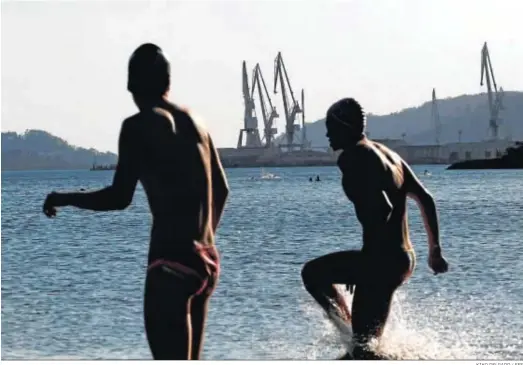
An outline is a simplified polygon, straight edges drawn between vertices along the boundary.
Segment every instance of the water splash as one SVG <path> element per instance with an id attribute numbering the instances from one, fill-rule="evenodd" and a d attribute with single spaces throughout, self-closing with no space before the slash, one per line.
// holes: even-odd
<path id="1" fill-rule="evenodd" d="M 426 314 L 427 309 L 408 301 L 406 293 L 399 290 L 394 297 L 390 316 L 382 337 L 378 340 L 372 340 L 368 347 L 378 355 L 393 359 L 410 360 L 421 360 L 474 359 L 486 355 L 478 353 L 479 348 L 472 345 L 474 337 L 478 335 L 469 331 L 462 333 L 455 331 L 446 331 L 441 321 L 435 321 Z M 353 348 L 352 337 L 352 329 L 334 315 L 324 319 L 325 328 L 329 329 L 330 340 L 334 337 L 337 341 L 337 350 L 339 353 L 339 344 L 343 345 L 349 350 Z M 337 288 L 342 292 L 348 303 L 352 303 L 352 295 L 342 288 Z M 326 346 L 327 342 L 321 345 Z"/>

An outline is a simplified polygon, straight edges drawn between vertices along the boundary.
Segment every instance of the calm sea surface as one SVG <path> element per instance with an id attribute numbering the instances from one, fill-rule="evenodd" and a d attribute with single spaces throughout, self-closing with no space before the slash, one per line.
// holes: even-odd
<path id="1" fill-rule="evenodd" d="M 1 219 L 2 226 L 1 311 L 2 359 L 150 359 L 142 318 L 142 296 L 151 219 L 143 190 L 139 187 L 131 207 L 124 212 L 96 213 L 70 208 L 62 209 L 56 219 L 47 219 L 40 212 L 45 195 L 53 189 L 68 190 L 100 188 L 111 182 L 113 172 L 67 171 L 35 171 L 31 172 L 2 172 Z M 211 302 L 204 352 L 204 359 L 331 359 L 343 353 L 344 345 L 338 333 L 324 317 L 302 286 L 299 272 L 303 263 L 320 255 L 361 245 L 361 230 L 341 189 L 339 172 L 333 167 L 319 168 L 265 169 L 279 179 L 261 179 L 261 169 L 232 169 L 227 171 L 232 193 L 216 240 L 222 259 L 222 277 Z M 411 235 L 418 253 L 418 262 L 413 278 L 396 293 L 390 322 L 379 346 L 384 352 L 408 359 L 522 359 L 523 349 L 523 171 L 446 171 L 441 166 L 415 166 L 420 178 L 435 195 L 440 217 L 442 244 L 451 269 L 447 275 L 432 276 L 426 263 L 427 242 L 419 212 L 413 202 L 409 203 Z M 308 177 L 320 175 L 322 182 L 309 182 Z"/>

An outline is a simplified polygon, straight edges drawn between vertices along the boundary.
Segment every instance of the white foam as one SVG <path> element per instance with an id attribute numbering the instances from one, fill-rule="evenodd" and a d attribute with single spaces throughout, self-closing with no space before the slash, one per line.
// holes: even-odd
<path id="1" fill-rule="evenodd" d="M 476 349 L 467 342 L 471 335 L 450 331 L 446 331 L 442 328 L 441 323 L 435 323 L 426 315 L 427 308 L 421 308 L 414 303 L 409 303 L 405 293 L 400 290 L 394 295 L 390 316 L 382 337 L 378 340 L 371 341 L 369 347 L 378 354 L 391 358 L 407 360 L 426 359 L 435 359 L 439 360 L 452 359 L 473 359 L 478 357 Z M 351 345 L 352 330 L 339 319 L 330 326 L 337 334 L 338 340 L 350 349 Z M 344 288 L 340 288 L 348 303 L 352 303 L 352 296 Z"/>

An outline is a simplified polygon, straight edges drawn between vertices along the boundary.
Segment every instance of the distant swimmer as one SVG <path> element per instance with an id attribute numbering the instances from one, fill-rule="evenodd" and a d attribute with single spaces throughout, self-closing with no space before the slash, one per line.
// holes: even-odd
<path id="1" fill-rule="evenodd" d="M 316 180 L 317 182 L 321 181 L 319 175 L 316 176 Z"/>
<path id="2" fill-rule="evenodd" d="M 305 264 L 302 271 L 302 278 L 306 289 L 330 316 L 334 315 L 352 326 L 355 346 L 351 355 L 357 359 L 371 359 L 376 357 L 366 346 L 369 340 L 381 336 L 388 317 L 394 292 L 413 272 L 415 265 L 415 254 L 409 236 L 406 208 L 407 195 L 416 200 L 421 210 L 428 235 L 429 255 L 428 263 L 434 274 L 445 273 L 448 269 L 448 265 L 441 252 L 437 212 L 434 200 L 409 167 L 397 154 L 381 144 L 372 141 L 365 136 L 365 116 L 360 104 L 350 97 L 336 102 L 328 109 L 326 117 L 327 136 L 333 150 L 343 150 L 337 162 L 342 174 L 342 187 L 347 197 L 354 205 L 356 216 L 363 229 L 363 249 L 337 252 L 317 258 Z M 351 312 L 343 297 L 333 284 L 346 285 L 354 294 Z"/>
<path id="3" fill-rule="evenodd" d="M 227 181 L 219 156 L 209 133 L 196 123 L 190 113 L 167 100 L 170 84 L 170 63 L 158 45 L 142 44 L 130 57 L 128 72 L 128 88 L 140 112 L 124 120 L 119 139 L 119 158 L 112 184 L 101 190 L 82 193 L 52 193 L 47 196 L 43 208 L 44 213 L 49 217 L 56 216 L 56 207 L 70 206 L 97 211 L 123 210 L 131 204 L 137 182 L 141 182 L 146 193 L 153 218 L 149 251 L 144 303 L 145 328 L 150 348 L 154 359 L 174 360 L 179 359 L 200 359 L 208 307 L 208 300 L 217 284 L 220 267 L 218 253 L 215 247 L 215 234 L 225 206 L 229 190 Z"/>

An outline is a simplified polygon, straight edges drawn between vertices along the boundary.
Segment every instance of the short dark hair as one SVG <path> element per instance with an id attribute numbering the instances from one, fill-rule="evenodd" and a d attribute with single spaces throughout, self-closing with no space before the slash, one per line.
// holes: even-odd
<path id="1" fill-rule="evenodd" d="M 154 44 L 150 43 L 146 43 L 138 47 L 133 53 L 130 58 L 128 68 L 128 83 L 127 87 L 129 91 L 135 95 L 154 97 L 162 96 L 169 90 L 170 84 L 170 64 L 161 48 Z"/>
<path id="2" fill-rule="evenodd" d="M 331 105 L 327 112 L 327 121 L 340 124 L 348 128 L 348 133 L 352 135 L 360 135 L 364 133 L 366 125 L 366 120 L 365 113 L 359 102 L 352 98 L 343 98 Z"/>

